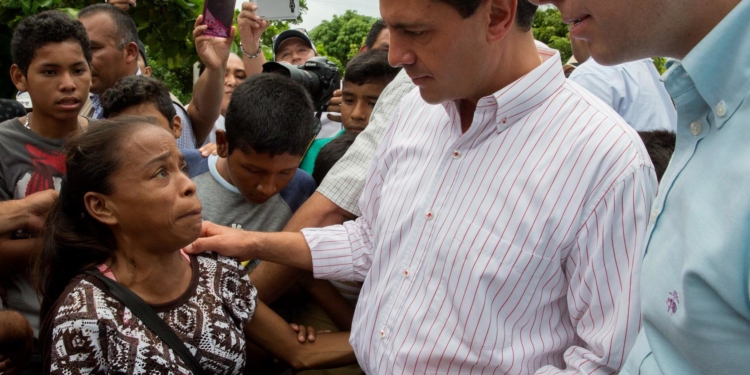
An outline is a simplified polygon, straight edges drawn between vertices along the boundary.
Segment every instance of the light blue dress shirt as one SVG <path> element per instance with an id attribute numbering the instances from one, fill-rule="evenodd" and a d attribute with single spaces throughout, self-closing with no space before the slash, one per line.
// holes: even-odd
<path id="1" fill-rule="evenodd" d="M 677 62 L 665 75 L 666 86 L 679 111 L 676 150 L 659 188 L 648 228 L 650 237 L 643 265 L 641 282 L 643 327 L 621 374 L 672 374 L 677 375 L 710 374 L 733 375 L 750 374 L 750 1 L 744 0 L 687 55 L 681 64 Z"/>

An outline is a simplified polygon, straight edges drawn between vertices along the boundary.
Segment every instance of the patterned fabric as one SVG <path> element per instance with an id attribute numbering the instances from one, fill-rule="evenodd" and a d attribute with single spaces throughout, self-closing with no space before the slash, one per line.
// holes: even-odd
<path id="1" fill-rule="evenodd" d="M 369 124 L 364 131 L 360 134 L 346 153 L 331 169 L 321 184 L 317 191 L 345 210 L 357 216 L 361 216 L 361 211 L 358 203 L 364 187 L 368 168 L 379 145 L 392 114 L 404 96 L 416 87 L 403 69 L 390 84 L 383 91 L 373 110 Z"/>
<path id="2" fill-rule="evenodd" d="M 51 339 L 47 344 L 43 343 L 45 366 L 53 374 L 190 374 L 189 369 L 167 345 L 116 299 L 102 291 L 100 281 L 89 275 L 70 284 L 44 323 L 42 337 Z M 183 341 L 208 374 L 241 374 L 245 364 L 245 341 L 243 326 L 250 321 L 256 306 L 256 291 L 245 272 L 237 261 L 213 254 L 191 258 L 193 277 L 190 286 L 184 295 L 169 303 L 152 307 L 168 324 Z"/>
<path id="3" fill-rule="evenodd" d="M 26 115 L 26 111 L 23 105 L 16 100 L 6 99 L 0 99 L 0 123 L 10 119 L 21 117 Z"/>
<path id="4" fill-rule="evenodd" d="M 558 51 L 538 48 L 544 63 L 513 83 L 478 102 L 470 128 L 463 133 L 457 104 L 428 105 L 415 90 L 406 96 L 395 113 L 370 168 L 360 204 L 364 215 L 343 225 L 302 230 L 311 250 L 315 277 L 364 282 L 353 320 L 350 340 L 360 365 L 367 374 L 611 374 L 617 371 L 638 333 L 640 313 L 638 280 L 650 207 L 658 186 L 651 162 L 638 134 L 610 108 L 564 76 Z"/>

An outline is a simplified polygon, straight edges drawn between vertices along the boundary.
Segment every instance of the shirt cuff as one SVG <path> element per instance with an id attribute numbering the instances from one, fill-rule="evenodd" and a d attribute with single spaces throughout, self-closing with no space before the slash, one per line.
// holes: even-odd
<path id="1" fill-rule="evenodd" d="M 311 251 L 313 266 L 313 274 L 316 279 L 343 280 L 352 280 L 354 273 L 353 254 L 351 244 L 347 230 L 343 225 L 336 225 L 323 228 L 314 228 L 304 229 L 301 231 Z"/>

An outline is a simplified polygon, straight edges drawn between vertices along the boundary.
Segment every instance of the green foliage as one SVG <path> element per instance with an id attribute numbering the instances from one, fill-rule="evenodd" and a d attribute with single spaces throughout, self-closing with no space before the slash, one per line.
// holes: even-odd
<path id="1" fill-rule="evenodd" d="M 138 0 L 138 6 L 128 11 L 138 27 L 139 38 L 148 46 L 149 62 L 154 71 L 154 76 L 165 81 L 176 96 L 187 103 L 192 93 L 192 66 L 198 59 L 194 46 L 192 35 L 195 20 L 202 11 L 204 0 Z M 79 9 L 91 4 L 102 3 L 104 0 L 0 0 L 0 71 L 9 72 L 11 59 L 9 49 L 11 30 L 24 17 L 54 8 L 63 11 L 75 17 Z M 271 37 L 277 33 L 289 28 L 290 24 L 302 23 L 302 16 L 307 10 L 306 0 L 300 0 L 301 16 L 295 21 L 273 21 L 263 37 L 264 46 L 271 46 Z M 13 87 L 7 74 L 1 74 L 0 79 L 0 88 Z M 16 91 L 12 89 L 0 92 L 0 97 L 12 97 Z M 237 36 L 234 51 L 239 52 L 239 38 Z"/>
<path id="2" fill-rule="evenodd" d="M 572 51 L 569 39 L 569 28 L 563 21 L 559 10 L 552 7 L 544 9 L 540 9 L 536 12 L 532 26 L 534 38 L 546 44 L 551 48 L 556 49 L 560 52 L 563 64 L 568 61 L 572 55 Z"/>
<path id="3" fill-rule="evenodd" d="M 345 67 L 348 61 L 357 53 L 353 51 L 359 49 L 371 27 L 377 19 L 373 17 L 361 15 L 352 10 L 348 10 L 342 15 L 334 15 L 331 21 L 326 20 L 312 30 L 310 36 L 316 44 L 316 49 L 318 45 L 324 46 L 325 53 L 318 50 L 319 54 L 324 55 L 332 59 L 335 58 Z"/>
<path id="4" fill-rule="evenodd" d="M 654 64 L 660 74 L 663 74 L 666 70 L 665 64 L 667 59 L 662 57 L 654 57 L 653 60 L 654 60 Z"/>

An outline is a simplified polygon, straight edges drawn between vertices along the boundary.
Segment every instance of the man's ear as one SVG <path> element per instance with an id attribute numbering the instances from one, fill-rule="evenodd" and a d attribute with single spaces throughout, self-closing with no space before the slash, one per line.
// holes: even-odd
<path id="1" fill-rule="evenodd" d="M 220 129 L 215 130 L 216 137 L 217 154 L 222 158 L 227 158 L 229 154 L 228 149 L 228 142 L 225 131 Z"/>
<path id="2" fill-rule="evenodd" d="M 182 131 L 181 117 L 179 115 L 175 115 L 173 119 L 172 120 L 172 133 L 175 139 L 179 139 L 181 137 Z"/>
<path id="3" fill-rule="evenodd" d="M 360 48 L 358 53 L 360 53 L 360 54 L 365 52 L 369 49 L 368 48 L 367 46 L 363 44 Z"/>
<path id="4" fill-rule="evenodd" d="M 93 192 L 89 192 L 84 195 L 84 205 L 89 215 L 96 220 L 106 225 L 111 226 L 116 225 L 118 221 L 115 214 L 114 205 L 107 197 L 101 194 Z"/>
<path id="5" fill-rule="evenodd" d="M 515 20 L 517 4 L 516 1 L 506 0 L 490 0 L 488 3 L 489 8 L 488 37 L 487 35 L 488 42 L 494 42 L 503 39 L 510 29 L 515 26 Z"/>
<path id="6" fill-rule="evenodd" d="M 130 64 L 132 63 L 137 65 L 137 60 L 139 53 L 137 44 L 134 42 L 130 42 L 125 46 L 124 51 L 124 55 L 126 63 Z"/>
<path id="7" fill-rule="evenodd" d="M 20 68 L 15 63 L 11 67 L 10 72 L 11 78 L 17 90 L 22 91 L 28 91 L 28 87 L 26 82 L 26 78 Z"/>
<path id="8" fill-rule="evenodd" d="M 142 72 L 142 75 L 149 77 L 152 75 L 152 67 L 150 66 L 146 66 Z"/>

